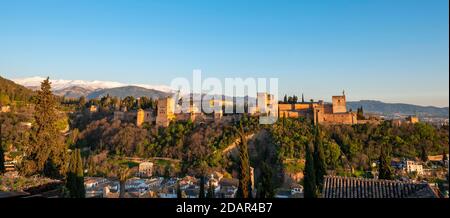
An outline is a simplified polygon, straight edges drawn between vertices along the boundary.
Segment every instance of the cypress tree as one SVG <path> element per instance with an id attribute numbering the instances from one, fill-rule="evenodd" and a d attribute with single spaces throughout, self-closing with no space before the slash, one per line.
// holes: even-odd
<path id="1" fill-rule="evenodd" d="M 242 126 L 241 124 L 240 137 L 241 137 L 239 149 L 240 166 L 239 171 L 240 169 L 239 180 L 239 185 L 237 193 L 237 196 L 241 198 L 247 198 L 251 197 L 251 193 L 250 174 L 250 165 L 248 151 L 248 146 L 243 130 Z"/>
<path id="2" fill-rule="evenodd" d="M 422 144 L 421 149 L 420 157 L 423 162 L 427 162 L 428 160 L 428 153 L 426 149 L 426 147 L 427 146 L 423 145 Z"/>
<path id="3" fill-rule="evenodd" d="M 205 177 L 202 175 L 200 178 L 200 187 L 199 194 L 199 198 L 205 198 L 205 189 L 204 191 L 205 183 Z"/>
<path id="4" fill-rule="evenodd" d="M 284 97 L 284 102 L 282 103 L 288 103 L 288 99 L 286 94 Z"/>
<path id="5" fill-rule="evenodd" d="M 122 166 L 119 168 L 118 175 L 120 186 L 120 191 L 119 196 L 120 198 L 124 198 L 125 196 L 125 188 L 126 182 L 130 175 L 130 169 L 128 167 L 124 167 Z"/>
<path id="6" fill-rule="evenodd" d="M 261 181 L 258 185 L 258 194 L 259 198 L 273 198 L 275 194 L 273 185 L 272 180 L 272 174 L 273 176 L 272 170 L 266 162 L 264 162 L 262 163 L 261 172 Z"/>
<path id="7" fill-rule="evenodd" d="M 84 179 L 83 164 L 81 156 L 81 152 L 80 149 L 75 149 L 77 150 L 76 157 L 76 161 L 77 165 L 76 170 L 77 185 L 78 195 L 77 197 L 82 198 L 86 197 L 85 196 Z"/>
<path id="8" fill-rule="evenodd" d="M 67 177 L 66 186 L 69 191 L 70 195 L 70 197 L 75 198 L 84 198 L 85 196 L 84 181 L 83 170 L 83 166 L 80 151 L 81 150 L 77 149 L 72 152 L 69 165 L 69 170 L 67 174 Z"/>
<path id="9" fill-rule="evenodd" d="M 324 178 L 327 172 L 326 171 L 327 166 L 326 165 L 325 157 L 323 149 L 323 144 L 320 133 L 319 126 L 316 126 L 315 132 L 314 147 L 314 162 L 315 172 L 316 184 L 320 192 L 321 188 L 322 189 Z"/>
<path id="10" fill-rule="evenodd" d="M 1 134 L 0 137 L 0 174 L 2 174 L 6 172 L 5 166 L 4 163 L 5 162 L 4 153 L 3 147 L 1 143 Z"/>
<path id="11" fill-rule="evenodd" d="M 176 188 L 177 199 L 178 198 L 182 198 L 182 193 L 181 188 L 179 182 L 180 181 L 177 181 Z"/>
<path id="12" fill-rule="evenodd" d="M 265 195 L 265 191 L 261 182 L 260 181 L 257 185 L 257 193 L 256 197 L 259 198 L 265 198 L 266 194 Z"/>
<path id="13" fill-rule="evenodd" d="M 362 105 L 361 107 L 358 107 L 357 110 L 357 119 L 365 120 L 363 119 L 365 119 Z"/>
<path id="14" fill-rule="evenodd" d="M 4 164 L 5 160 L 4 155 L 2 136 L 3 138 L 2 133 L 2 126 L 3 122 L 4 121 L 0 120 L 0 174 L 6 173 L 5 172 L 6 170 Z"/>
<path id="15" fill-rule="evenodd" d="M 81 96 L 79 99 L 78 107 L 82 110 L 85 108 L 86 101 L 86 97 L 85 96 Z"/>
<path id="16" fill-rule="evenodd" d="M 72 152 L 70 155 L 69 163 L 68 168 L 69 168 L 67 174 L 66 182 L 66 186 L 69 191 L 69 196 L 71 197 L 75 197 L 77 193 L 76 178 L 75 172 L 76 170 L 76 165 L 75 160 L 76 162 L 75 153 L 77 152 L 73 151 Z"/>
<path id="17" fill-rule="evenodd" d="M 312 149 L 310 144 L 306 144 L 305 155 L 306 163 L 305 161 L 304 180 L 304 197 L 307 198 L 315 198 L 317 197 L 316 186 L 316 181 L 314 167 L 314 161 L 311 149 Z"/>
<path id="18" fill-rule="evenodd" d="M 209 183 L 207 195 L 206 197 L 209 198 L 215 198 L 215 189 L 214 185 L 213 185 L 211 180 L 210 179 Z"/>
<path id="19" fill-rule="evenodd" d="M 379 162 L 379 179 L 385 179 L 390 180 L 393 178 L 392 175 L 392 170 L 390 165 L 391 160 L 389 154 L 389 148 L 387 144 L 383 145 L 382 145 L 380 153 Z"/>

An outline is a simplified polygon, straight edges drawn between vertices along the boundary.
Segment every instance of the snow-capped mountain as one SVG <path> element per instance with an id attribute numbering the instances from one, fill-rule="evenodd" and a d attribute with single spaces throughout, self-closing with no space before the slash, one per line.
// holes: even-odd
<path id="1" fill-rule="evenodd" d="M 92 81 L 76 80 L 54 79 L 49 79 L 52 84 L 52 89 L 56 91 L 59 90 L 66 89 L 72 87 L 78 87 L 83 88 L 89 90 L 93 90 L 113 88 L 129 86 L 136 86 L 148 89 L 152 89 L 165 92 L 171 92 L 171 87 L 164 85 L 159 85 L 137 84 L 127 84 L 118 82 L 108 81 L 100 81 L 96 80 Z M 33 87 L 39 87 L 42 81 L 47 78 L 36 76 L 36 77 L 18 78 L 11 80 L 16 83 L 33 89 Z"/>

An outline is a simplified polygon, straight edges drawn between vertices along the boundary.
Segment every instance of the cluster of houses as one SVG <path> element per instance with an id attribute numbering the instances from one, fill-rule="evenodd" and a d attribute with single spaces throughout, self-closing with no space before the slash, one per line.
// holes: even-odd
<path id="1" fill-rule="evenodd" d="M 433 156 L 428 156 L 428 160 L 426 163 L 422 161 L 410 160 L 404 159 L 391 161 L 391 165 L 394 169 L 398 171 L 398 174 L 409 175 L 415 175 L 422 178 L 431 177 L 445 177 L 445 172 L 447 171 L 449 162 L 447 154 L 445 159 L 443 155 L 435 155 Z"/>
<path id="2" fill-rule="evenodd" d="M 138 170 L 133 178 L 128 179 L 124 184 L 123 197 L 128 198 L 178 198 L 178 188 L 183 198 L 198 198 L 200 190 L 200 179 L 194 177 L 188 176 L 181 178 L 173 178 L 153 177 L 153 163 L 145 161 L 139 163 Z M 85 177 L 84 186 L 85 184 L 86 196 L 88 198 L 118 198 L 120 195 L 120 182 L 116 179 L 112 179 L 101 177 Z M 238 179 L 226 178 L 220 172 L 215 172 L 205 179 L 205 192 L 209 191 L 211 185 L 214 189 L 214 196 L 224 198 L 235 198 L 239 183 Z"/>
<path id="3" fill-rule="evenodd" d="M 165 178 L 161 177 L 145 178 L 136 177 L 128 179 L 125 183 L 124 193 L 123 197 L 128 198 L 178 198 L 178 188 L 181 192 L 180 193 L 183 198 L 198 198 L 200 191 L 200 182 L 198 178 L 187 176 L 182 178 Z M 86 177 L 84 182 L 87 198 L 119 198 L 120 194 L 120 182 L 117 180 L 100 177 Z M 209 187 L 211 184 L 214 188 L 214 196 L 218 198 L 234 198 L 236 195 L 239 181 L 236 179 L 216 177 L 220 174 L 216 173 L 206 180 L 205 187 L 205 194 L 209 191 Z"/>
<path id="4" fill-rule="evenodd" d="M 199 198 L 200 186 L 201 182 L 199 178 L 188 176 L 181 178 L 173 178 L 156 177 L 152 175 L 153 171 L 153 162 L 143 161 L 139 163 L 138 170 L 133 178 L 128 179 L 124 184 L 123 193 L 122 197 L 127 198 L 177 198 L 180 193 L 182 198 Z M 117 179 L 113 179 L 101 177 L 85 177 L 84 184 L 87 198 L 120 198 L 121 184 Z M 214 198 L 235 198 L 238 191 L 239 179 L 231 178 L 219 172 L 215 172 L 205 178 L 204 185 L 205 194 L 208 195 L 212 187 L 213 191 Z M 303 192 L 303 188 L 299 185 L 283 190 L 278 190 L 275 197 L 280 198 L 285 198 L 300 197 Z M 252 188 L 256 194 L 254 183 L 253 170 L 252 168 L 251 178 Z"/>
<path id="5" fill-rule="evenodd" d="M 199 198 L 200 190 L 200 179 L 193 177 L 188 176 L 181 178 L 165 178 L 161 177 L 147 178 L 143 178 L 135 177 L 127 180 L 125 184 L 125 192 L 123 196 L 125 198 L 178 198 L 178 186 L 182 198 Z M 100 177 L 86 177 L 85 182 L 86 198 L 119 198 L 120 194 L 120 185 L 119 181 Z M 219 173 L 215 173 L 205 180 L 205 194 L 207 195 L 210 190 L 210 186 L 212 186 L 214 190 L 214 198 L 235 198 L 238 190 L 239 180 L 232 178 L 225 178 Z M 290 189 L 281 189 L 277 191 L 274 197 L 277 198 L 299 198 L 303 196 L 303 189 L 299 184 L 297 187 L 293 187 Z"/>

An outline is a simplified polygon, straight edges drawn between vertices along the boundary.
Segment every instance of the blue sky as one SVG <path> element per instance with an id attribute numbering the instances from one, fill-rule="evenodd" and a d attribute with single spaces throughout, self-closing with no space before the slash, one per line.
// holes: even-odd
<path id="1" fill-rule="evenodd" d="M 57 79 L 107 80 L 128 83 L 167 84 L 175 77 L 183 76 L 190 78 L 193 69 L 202 69 L 204 77 L 279 77 L 279 93 L 295 94 L 300 95 L 303 91 L 307 98 L 328 100 L 345 89 L 349 100 L 372 99 L 428 105 L 449 106 L 449 45 L 448 0 L 313 0 L 281 1 L 247 0 L 209 1 L 205 0 L 153 1 L 134 0 L 122 1 L 105 0 L 53 1 L 46 0 L 24 1 L 10 1 L 0 0 L 0 75 L 9 78 L 36 76 L 48 76 Z"/>

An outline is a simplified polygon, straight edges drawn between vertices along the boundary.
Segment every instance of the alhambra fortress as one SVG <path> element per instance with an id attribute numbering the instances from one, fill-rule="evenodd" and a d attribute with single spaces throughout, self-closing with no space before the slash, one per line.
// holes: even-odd
<path id="1" fill-rule="evenodd" d="M 304 117 L 313 120 L 315 124 L 321 124 L 325 123 L 332 124 L 357 124 L 357 117 L 356 113 L 347 111 L 346 102 L 346 97 L 344 92 L 341 96 L 332 96 L 332 104 L 328 104 L 323 101 L 313 102 L 306 102 L 305 103 L 303 99 L 302 102 L 293 104 L 286 104 L 282 103 L 278 105 L 278 117 L 286 117 L 293 118 Z"/>
<path id="2" fill-rule="evenodd" d="M 273 95 L 265 93 L 258 93 L 255 105 L 248 104 L 245 113 L 250 116 L 261 116 L 276 115 L 280 118 L 303 118 L 311 120 L 316 124 L 340 124 L 349 125 L 367 122 L 367 120 L 358 120 L 355 112 L 347 111 L 345 94 L 343 91 L 342 95 L 332 96 L 332 103 L 327 103 L 322 100 L 315 102 L 314 101 L 306 102 L 302 98 L 301 102 L 295 103 L 278 103 L 278 107 L 270 108 L 275 104 Z M 217 99 L 210 100 L 210 105 L 211 109 L 219 103 L 222 105 L 222 110 L 212 110 L 212 113 L 204 113 L 201 109 L 201 103 L 192 101 L 192 94 L 190 103 L 187 109 L 180 110 L 184 112 L 176 113 L 182 107 L 178 100 L 171 97 L 164 98 L 157 100 L 157 110 L 147 110 L 139 109 L 136 111 L 127 111 L 126 107 L 114 112 L 114 119 L 129 122 L 135 122 L 137 126 L 141 126 L 145 123 L 152 124 L 163 127 L 167 127 L 171 121 L 185 121 L 189 120 L 196 122 L 211 123 L 230 122 L 238 120 L 243 116 L 243 113 L 236 113 L 236 108 L 233 108 L 233 113 L 225 113 L 225 106 L 236 105 L 236 99 L 231 100 Z M 96 111 L 95 105 L 91 110 L 92 112 Z"/>

